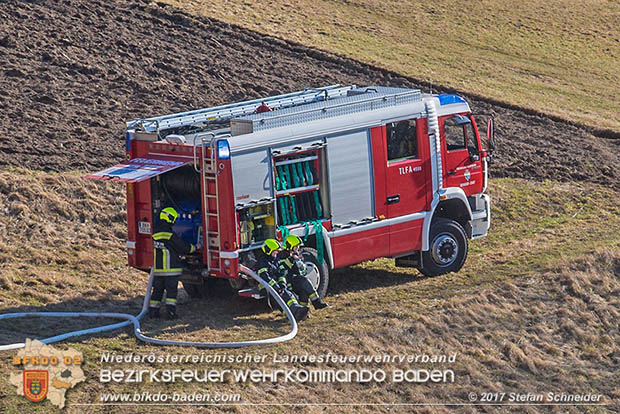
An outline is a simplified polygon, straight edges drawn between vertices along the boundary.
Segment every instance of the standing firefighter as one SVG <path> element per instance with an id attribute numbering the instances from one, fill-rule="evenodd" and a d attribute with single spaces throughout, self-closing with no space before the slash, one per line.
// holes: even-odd
<path id="1" fill-rule="evenodd" d="M 279 254 L 281 272 L 279 282 L 284 283 L 292 287 L 293 292 L 298 296 L 300 304 L 307 306 L 310 299 L 315 309 L 322 309 L 328 306 L 320 297 L 306 276 L 307 270 L 300 251 L 302 244 L 301 240 L 298 236 L 290 234 L 286 237 L 284 245 L 285 249 Z"/>
<path id="2" fill-rule="evenodd" d="M 263 280 L 267 281 L 269 285 L 275 289 L 289 307 L 294 316 L 297 321 L 301 321 L 307 316 L 309 309 L 307 306 L 301 306 L 297 301 L 295 297 L 287 287 L 285 283 L 279 283 L 278 279 L 280 275 L 280 268 L 279 270 L 277 255 L 281 247 L 277 240 L 273 239 L 266 239 L 261 248 L 261 253 L 255 266 L 256 272 Z M 261 284 L 259 289 L 265 289 Z"/>
<path id="3" fill-rule="evenodd" d="M 160 219 L 152 237 L 154 250 L 154 263 L 153 270 L 154 276 L 152 293 L 149 305 L 149 317 L 159 317 L 160 307 L 164 291 L 166 291 L 166 312 L 168 317 L 172 319 L 177 318 L 176 307 L 176 299 L 177 295 L 179 278 L 182 273 L 182 264 L 179 256 L 183 254 L 189 254 L 195 252 L 197 248 L 193 245 L 186 242 L 173 232 L 172 227 L 179 215 L 177 211 L 171 207 L 167 207 L 162 210 L 160 214 Z"/>

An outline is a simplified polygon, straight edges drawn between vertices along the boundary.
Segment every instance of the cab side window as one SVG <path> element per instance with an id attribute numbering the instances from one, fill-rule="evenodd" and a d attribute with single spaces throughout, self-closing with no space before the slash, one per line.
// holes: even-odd
<path id="1" fill-rule="evenodd" d="M 418 154 L 416 120 L 414 119 L 388 123 L 386 129 L 387 147 L 388 161 L 393 161 L 411 158 L 417 158 Z"/>
<path id="2" fill-rule="evenodd" d="M 464 127 L 465 131 L 467 145 L 469 154 L 473 156 L 473 155 L 477 155 L 479 152 L 478 144 L 476 136 L 474 132 L 473 124 L 470 123 Z"/>
<path id="3" fill-rule="evenodd" d="M 447 150 L 450 151 L 458 150 L 462 150 L 466 148 L 467 137 L 464 125 L 458 125 L 454 118 L 446 118 L 444 121 L 444 131 L 445 133 Z"/>

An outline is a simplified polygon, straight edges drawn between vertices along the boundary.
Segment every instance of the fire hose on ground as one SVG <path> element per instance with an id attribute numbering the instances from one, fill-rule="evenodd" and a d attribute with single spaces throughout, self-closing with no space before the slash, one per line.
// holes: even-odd
<path id="1" fill-rule="evenodd" d="M 0 320 L 4 320 L 20 318 L 35 317 L 76 318 L 82 317 L 124 319 L 125 321 L 113 324 L 70 332 L 39 340 L 43 343 L 48 344 L 79 336 L 104 332 L 124 327 L 133 324 L 134 334 L 141 341 L 158 345 L 166 345 L 208 348 L 235 348 L 273 344 L 290 340 L 296 336 L 298 329 L 297 323 L 290 309 L 284 301 L 270 285 L 250 269 L 240 264 L 240 270 L 250 276 L 265 287 L 269 293 L 283 309 L 290 324 L 290 332 L 281 336 L 265 339 L 235 342 L 205 342 L 177 341 L 160 339 L 147 336 L 141 332 L 140 319 L 147 313 L 154 275 L 151 271 L 141 312 L 137 315 L 118 313 L 74 312 L 29 312 L 0 314 Z M 0 345 L 0 351 L 5 350 L 17 349 L 25 347 L 25 343 L 13 343 L 15 344 Z"/>

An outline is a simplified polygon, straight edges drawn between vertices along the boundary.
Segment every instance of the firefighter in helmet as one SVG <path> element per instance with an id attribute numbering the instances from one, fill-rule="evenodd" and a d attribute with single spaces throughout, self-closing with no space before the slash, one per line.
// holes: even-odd
<path id="1" fill-rule="evenodd" d="M 284 242 L 284 249 L 278 254 L 280 269 L 280 277 L 279 282 L 284 283 L 291 288 L 298 298 L 301 305 L 307 306 L 309 299 L 315 309 L 322 309 L 328 306 L 320 297 L 308 278 L 306 277 L 307 273 L 307 269 L 300 251 L 303 244 L 301 239 L 297 236 L 292 234 L 287 236 Z"/>
<path id="2" fill-rule="evenodd" d="M 261 252 L 255 267 L 256 273 L 272 287 L 274 288 L 289 307 L 295 318 L 298 321 L 305 319 L 310 309 L 306 306 L 300 305 L 291 291 L 287 288 L 286 283 L 279 283 L 280 271 L 278 263 L 277 255 L 281 247 L 277 240 L 273 239 L 266 239 L 261 247 Z M 261 284 L 258 289 L 265 289 Z"/>
<path id="3" fill-rule="evenodd" d="M 153 272 L 154 276 L 153 283 L 153 288 L 149 304 L 149 317 L 159 317 L 161 301 L 165 290 L 166 294 L 165 306 L 167 316 L 171 319 L 177 318 L 176 305 L 176 300 L 178 289 L 179 278 L 182 273 L 182 265 L 180 255 L 195 253 L 194 252 L 201 247 L 187 243 L 174 233 L 172 227 L 180 214 L 172 207 L 167 207 L 162 209 L 153 235 L 154 259 Z"/>

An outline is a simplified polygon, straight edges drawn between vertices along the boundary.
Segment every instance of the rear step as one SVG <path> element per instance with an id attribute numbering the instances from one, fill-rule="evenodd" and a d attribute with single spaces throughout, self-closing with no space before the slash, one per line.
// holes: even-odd
<path id="1" fill-rule="evenodd" d="M 259 288 L 250 288 L 246 289 L 243 289 L 238 291 L 238 295 L 240 296 L 252 298 L 257 299 L 262 299 L 267 297 L 267 295 L 264 289 L 262 290 L 257 289 Z"/>

